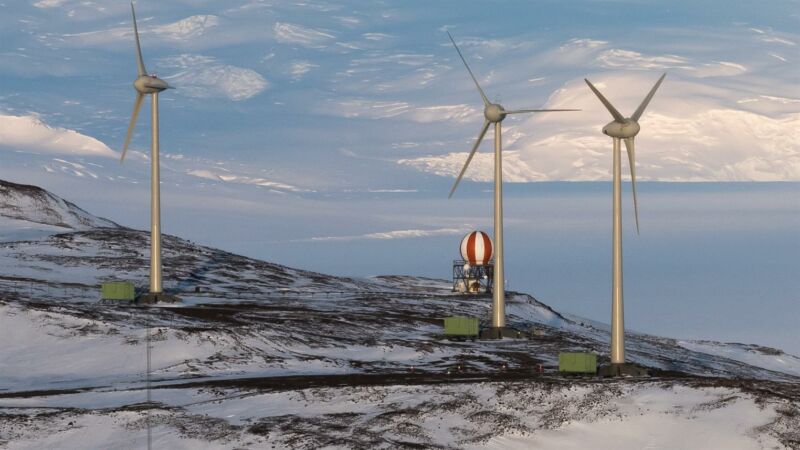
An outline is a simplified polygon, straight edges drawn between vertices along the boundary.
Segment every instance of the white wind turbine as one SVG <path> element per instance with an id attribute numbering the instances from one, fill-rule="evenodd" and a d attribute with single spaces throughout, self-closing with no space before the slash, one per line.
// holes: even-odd
<path id="1" fill-rule="evenodd" d="M 498 338 L 502 337 L 506 322 L 504 295 L 503 222 L 502 187 L 502 129 L 501 124 L 508 114 L 572 111 L 579 111 L 574 109 L 535 109 L 505 110 L 503 106 L 498 103 L 491 103 L 483 91 L 450 33 L 447 33 L 474 83 L 484 103 L 484 114 L 485 120 L 477 139 L 461 171 L 450 192 L 449 197 L 452 196 L 468 167 L 490 125 L 494 123 L 494 244 L 495 250 L 493 284 L 492 337 Z"/>
<path id="2" fill-rule="evenodd" d="M 602 132 L 613 138 L 613 219 L 612 242 L 612 309 L 611 332 L 611 365 L 619 367 L 625 364 L 623 287 L 622 262 L 622 226 L 621 203 L 621 142 L 624 138 L 630 168 L 637 235 L 639 231 L 638 206 L 636 194 L 635 147 L 634 139 L 640 130 L 639 120 L 657 90 L 665 78 L 666 72 L 659 79 L 630 118 L 623 117 L 614 107 L 595 87 L 589 80 L 585 79 L 587 84 L 611 114 L 614 120 L 603 127 Z"/>
<path id="3" fill-rule="evenodd" d="M 158 94 L 163 91 L 172 87 L 156 76 L 148 74 L 143 61 L 134 7 L 133 3 L 131 3 L 132 14 L 137 56 L 138 75 L 133 84 L 137 92 L 131 120 L 129 125 L 121 158 L 123 162 L 131 140 L 134 127 L 145 95 L 151 95 L 152 104 L 151 115 L 151 129 L 152 133 L 151 142 L 151 255 L 150 278 L 150 292 L 153 301 L 162 296 L 161 235 L 160 206 L 159 139 L 158 98 Z"/>

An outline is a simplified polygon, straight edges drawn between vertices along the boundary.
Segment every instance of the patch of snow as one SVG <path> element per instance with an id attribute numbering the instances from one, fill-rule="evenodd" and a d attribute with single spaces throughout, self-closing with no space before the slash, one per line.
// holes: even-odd
<path id="1" fill-rule="evenodd" d="M 800 377 L 800 358 L 793 355 L 787 354 L 779 350 L 760 347 L 752 345 L 710 342 L 703 341 L 678 341 L 677 344 L 682 347 L 692 351 L 723 357 L 755 366 Z"/>

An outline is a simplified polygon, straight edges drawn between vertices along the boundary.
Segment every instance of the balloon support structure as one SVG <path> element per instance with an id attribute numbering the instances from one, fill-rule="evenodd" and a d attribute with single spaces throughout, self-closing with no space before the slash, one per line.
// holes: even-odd
<path id="1" fill-rule="evenodd" d="M 453 260 L 453 292 L 458 292 L 466 294 L 483 294 L 492 293 L 494 265 L 493 262 L 483 265 L 469 265 L 465 260 Z"/>

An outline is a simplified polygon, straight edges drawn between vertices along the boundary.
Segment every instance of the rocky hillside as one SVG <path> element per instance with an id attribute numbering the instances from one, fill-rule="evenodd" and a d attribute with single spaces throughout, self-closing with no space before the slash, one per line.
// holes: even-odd
<path id="1" fill-rule="evenodd" d="M 508 323 L 522 330 L 540 329 L 535 338 L 497 341 L 451 341 L 442 337 L 442 317 L 465 314 L 488 320 L 491 298 L 453 294 L 447 281 L 395 276 L 360 279 L 334 277 L 239 256 L 170 236 L 164 238 L 165 287 L 183 299 L 182 304 L 147 307 L 98 303 L 98 284 L 104 280 L 125 279 L 146 286 L 149 233 L 120 227 L 40 189 L 3 182 L 6 192 L 2 214 L 22 226 L 46 225 L 39 236 L 0 241 L 0 436 L 0 447 L 29 448 L 77 445 L 84 448 L 122 448 L 142 439 L 148 415 L 154 426 L 157 448 L 323 448 L 528 448 L 541 440 L 562 449 L 609 428 L 623 437 L 630 428 L 649 430 L 654 440 L 637 444 L 669 446 L 669 433 L 699 433 L 704 426 L 720 442 L 754 442 L 785 449 L 799 442 L 800 359 L 777 350 L 748 345 L 685 341 L 635 333 L 628 334 L 628 358 L 654 370 L 651 378 L 626 380 L 566 379 L 554 372 L 560 350 L 590 350 L 607 360 L 608 326 L 563 315 L 524 293 L 508 293 Z M 152 350 L 152 403 L 145 403 L 145 343 L 149 338 Z M 690 440 L 679 448 L 712 448 Z M 686 426 L 690 418 L 703 426 Z"/>
<path id="2" fill-rule="evenodd" d="M 37 186 L 26 185 L 0 180 L 0 216 L 9 219 L 76 230 L 86 230 L 98 228 L 120 228 L 117 224 L 109 220 L 91 215 L 74 204 L 63 199 Z"/>

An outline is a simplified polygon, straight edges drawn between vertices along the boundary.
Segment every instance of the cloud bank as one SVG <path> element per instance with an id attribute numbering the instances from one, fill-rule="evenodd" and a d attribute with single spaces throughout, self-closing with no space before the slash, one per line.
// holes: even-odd
<path id="1" fill-rule="evenodd" d="M 281 43 L 299 45 L 305 47 L 319 49 L 324 48 L 337 37 L 327 30 L 316 29 L 296 24 L 281 22 L 276 22 L 273 28 L 276 40 Z"/>
<path id="2" fill-rule="evenodd" d="M 113 158 L 119 157 L 118 153 L 110 149 L 107 145 L 96 139 L 73 130 L 48 125 L 35 115 L 17 116 L 0 114 L 0 146 L 9 149 L 64 155 L 76 155 L 97 156 Z"/>
<path id="3" fill-rule="evenodd" d="M 590 64 L 589 78 L 625 116 L 632 113 L 662 72 L 668 72 L 668 76 L 640 121 L 642 130 L 637 138 L 637 177 L 643 181 L 800 181 L 800 113 L 795 112 L 799 99 L 772 93 L 792 92 L 790 81 L 778 79 L 764 85 L 764 72 L 777 70 L 786 61 L 764 50 L 744 62 L 702 55 L 651 54 L 615 47 L 611 42 L 594 39 L 571 39 L 556 49 L 543 52 L 542 56 L 548 63 L 556 61 L 566 69 Z M 601 128 L 613 119 L 581 79 L 572 79 L 551 94 L 546 104 L 547 108 L 580 108 L 580 112 L 523 116 L 515 129 L 523 131 L 514 142 L 504 137 L 504 179 L 513 182 L 553 181 L 558 180 L 583 181 L 609 180 L 611 176 L 611 139 L 601 134 Z M 448 177 L 456 176 L 467 157 L 468 145 L 445 153 L 399 158 L 398 163 L 425 172 Z M 473 181 L 491 181 L 493 169 L 491 131 L 465 176 Z M 766 39 L 760 33 L 756 40 L 742 38 L 742 47 L 789 46 L 783 38 Z M 477 112 L 471 116 L 452 117 L 451 122 L 474 122 L 476 128 L 483 118 Z M 465 131 L 465 140 L 474 132 L 470 129 Z M 507 119 L 504 130 L 511 125 Z"/>
<path id="4" fill-rule="evenodd" d="M 243 184 L 259 186 L 281 191 L 296 192 L 307 192 L 307 190 L 295 186 L 261 177 L 254 177 L 233 173 L 229 170 L 217 169 L 212 170 L 208 169 L 193 169 L 185 172 L 191 176 L 219 182 L 239 184 Z"/>
<path id="5" fill-rule="evenodd" d="M 398 239 L 419 238 L 439 236 L 460 235 L 466 233 L 471 229 L 464 227 L 462 228 L 417 229 L 397 230 L 371 233 L 360 235 L 315 237 L 304 240 L 310 242 L 344 241 L 365 240 L 389 240 Z"/>
<path id="6" fill-rule="evenodd" d="M 160 25 L 150 25 L 140 18 L 138 23 L 140 35 L 145 46 L 159 45 L 164 42 L 183 42 L 195 39 L 206 34 L 211 30 L 219 26 L 219 17 L 214 15 L 193 15 L 171 23 Z M 58 39 L 60 43 L 83 47 L 90 46 L 99 46 L 104 47 L 113 42 L 124 42 L 129 43 L 133 42 L 134 34 L 132 22 L 125 25 L 106 29 L 66 34 L 57 36 L 50 36 L 49 39 Z M 61 6 L 58 4 L 47 7 Z"/>
<path id="7" fill-rule="evenodd" d="M 268 87 L 268 81 L 256 71 L 250 69 L 219 63 L 215 58 L 199 55 L 183 54 L 173 57 L 164 59 L 159 62 L 161 67 L 180 70 L 177 73 L 163 77 L 177 88 L 182 95 L 198 98 L 225 98 L 235 101 L 247 100 L 259 94 Z"/>

